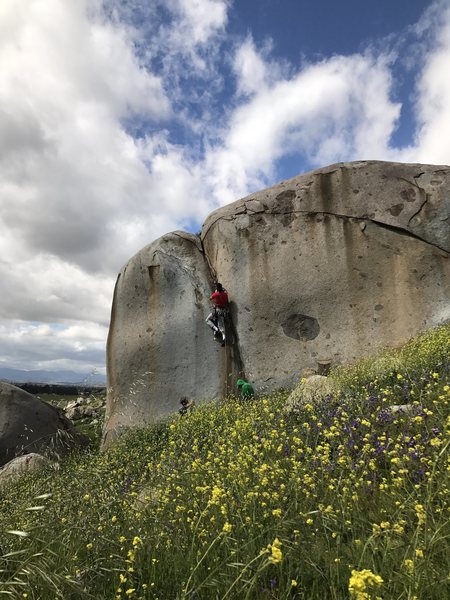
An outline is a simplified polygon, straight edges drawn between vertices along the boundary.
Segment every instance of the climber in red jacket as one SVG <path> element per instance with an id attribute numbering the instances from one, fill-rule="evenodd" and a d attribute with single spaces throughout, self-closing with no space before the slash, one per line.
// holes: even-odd
<path id="1" fill-rule="evenodd" d="M 222 346 L 225 346 L 226 337 L 225 332 L 225 319 L 228 315 L 228 296 L 227 292 L 220 283 L 216 283 L 215 290 L 210 298 L 214 304 L 213 309 L 206 319 L 206 323 L 214 330 L 214 337 L 222 336 Z"/>

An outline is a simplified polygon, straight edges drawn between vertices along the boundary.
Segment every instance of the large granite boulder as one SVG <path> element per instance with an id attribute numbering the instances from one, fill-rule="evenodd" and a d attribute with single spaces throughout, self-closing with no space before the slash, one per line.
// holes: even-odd
<path id="1" fill-rule="evenodd" d="M 109 385 L 105 436 L 112 436 L 120 427 L 150 422 L 176 410 L 181 394 L 201 400 L 227 394 L 238 373 L 253 382 L 257 391 L 295 386 L 305 368 L 317 368 L 317 361 L 348 362 L 386 346 L 398 345 L 419 332 L 450 319 L 450 226 L 450 167 L 365 161 L 352 163 L 342 163 L 301 175 L 212 212 L 203 226 L 201 238 L 179 232 L 167 235 L 142 250 L 121 270 L 115 290 L 107 355 Z M 232 300 L 233 334 L 225 351 L 215 345 L 204 321 L 208 311 L 208 298 L 214 278 L 224 283 Z"/>
<path id="2" fill-rule="evenodd" d="M 56 408 L 44 402 L 27 392 L 13 385 L 0 381 L 0 467 L 18 456 L 32 453 L 58 455 L 64 454 L 73 448 L 87 445 L 88 439 L 77 431 L 69 420 Z"/>
<path id="3" fill-rule="evenodd" d="M 247 375 L 257 386 L 265 384 L 268 389 L 293 385 L 302 367 L 314 366 L 316 359 L 330 358 L 335 363 L 352 361 L 381 347 L 400 344 L 418 332 L 450 318 L 449 290 L 450 280 L 450 229 L 448 220 L 450 213 L 450 168 L 425 165 L 407 165 L 373 161 L 339 164 L 291 179 L 213 212 L 205 222 L 202 234 L 203 245 L 212 267 L 229 290 L 239 308 L 235 317 L 243 363 Z"/>

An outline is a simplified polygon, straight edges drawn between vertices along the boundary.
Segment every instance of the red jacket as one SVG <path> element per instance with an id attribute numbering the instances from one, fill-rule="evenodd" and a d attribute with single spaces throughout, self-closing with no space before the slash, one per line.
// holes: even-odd
<path id="1" fill-rule="evenodd" d="M 210 299 L 214 302 L 215 306 L 219 308 L 223 308 L 227 306 L 228 304 L 228 295 L 226 291 L 221 292 L 215 291 L 210 297 Z"/>

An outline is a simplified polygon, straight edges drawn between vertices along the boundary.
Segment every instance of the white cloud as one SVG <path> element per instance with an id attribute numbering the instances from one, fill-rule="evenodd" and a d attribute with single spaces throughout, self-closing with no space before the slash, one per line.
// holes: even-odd
<path id="1" fill-rule="evenodd" d="M 198 216 L 198 209 L 189 194 L 194 188 L 189 163 L 182 152 L 169 143 L 164 128 L 172 109 L 161 78 L 144 66 L 134 52 L 132 29 L 104 19 L 101 1 L 29 0 L 3 0 L 0 4 L 0 226 L 3 233 L 0 239 L 0 314 L 5 327 L 9 319 L 62 323 L 66 320 L 94 319 L 104 325 L 108 322 L 114 279 L 123 262 L 152 239 L 178 226 L 189 215 Z M 137 141 L 125 130 L 124 122 L 140 127 L 141 122 L 154 131 Z M 183 182 L 183 193 L 174 186 L 173 181 Z"/>
<path id="2" fill-rule="evenodd" d="M 180 19 L 180 35 L 184 35 L 191 36 L 186 40 L 195 45 L 204 44 L 219 31 L 223 29 L 227 21 L 227 4 L 222 0 L 169 0 L 168 4 L 173 7 L 178 14 Z"/>
<path id="3" fill-rule="evenodd" d="M 258 51 L 251 36 L 248 36 L 246 40 L 237 47 L 234 57 L 233 64 L 233 68 L 237 81 L 237 91 L 238 95 L 251 95 L 265 91 L 270 84 L 273 86 L 275 82 L 281 78 L 283 69 L 282 65 L 270 60 L 270 53 L 272 49 L 272 45 L 269 40 L 262 49 Z"/>
<path id="4" fill-rule="evenodd" d="M 386 151 L 400 111 L 400 105 L 390 99 L 391 76 L 387 58 L 361 55 L 346 57 L 335 57 L 304 68 L 289 79 L 277 79 L 268 81 L 262 58 L 256 55 L 254 47 L 247 40 L 238 51 L 237 62 L 243 51 L 250 64 L 257 65 L 257 75 L 248 88 L 254 92 L 251 98 L 239 106 L 232 115 L 229 128 L 223 138 L 223 145 L 209 155 L 207 171 L 221 205 L 267 183 L 267 177 L 273 176 L 277 160 L 291 152 L 301 152 L 310 163 L 317 166 L 341 160 L 368 158 L 382 158 Z M 245 65 L 238 72 L 238 89 L 244 89 L 248 81 L 241 82 L 249 69 Z"/>
<path id="5" fill-rule="evenodd" d="M 6 228 L 16 230 L 23 244 L 33 251 L 39 250 L 77 262 L 89 270 L 110 272 L 119 258 L 116 252 L 104 266 L 100 257 L 105 246 L 117 246 L 117 240 L 108 240 L 108 221 L 122 218 L 130 204 L 145 214 L 155 204 L 149 197 L 141 205 L 140 197 L 149 177 L 132 137 L 125 133 L 120 121 L 137 113 L 142 118 L 164 120 L 169 115 L 170 103 L 163 90 L 160 80 L 140 66 L 133 54 L 123 33 L 109 24 L 87 19 L 87 2 L 67 3 L 61 0 L 36 0 L 32 3 L 16 0 L 9 0 L 0 6 L 10 28 L 0 44 L 0 111 L 4 116 L 0 141 L 0 189 L 1 193 L 0 218 Z"/>
<path id="6" fill-rule="evenodd" d="M 98 365 L 103 365 L 105 350 L 104 340 L 107 333 L 107 328 L 86 321 L 75 324 L 67 328 L 63 328 L 53 325 L 25 322 L 21 320 L 11 320 L 6 323 L 0 323 L 0 345 L 2 349 L 2 354 L 0 358 L 0 366 L 30 370 L 40 369 L 51 370 L 72 370 L 84 374 L 89 373 L 96 369 L 100 373 L 104 374 L 105 368 Z"/>
<path id="7" fill-rule="evenodd" d="M 418 80 L 416 102 L 417 117 L 419 124 L 415 145 L 405 152 L 405 156 L 410 156 L 413 161 L 443 164 L 450 164 L 450 14 L 450 6 L 448 2 L 436 2 L 428 12 L 422 25 L 423 33 L 429 45 L 429 40 L 434 40 L 434 44 L 425 57 L 425 64 Z"/>
<path id="8" fill-rule="evenodd" d="M 0 319 L 12 318 L 32 321 L 59 322 L 66 320 L 83 320 L 88 314 L 88 318 L 107 326 L 111 301 L 111 293 L 114 279 L 100 274 L 90 275 L 77 266 L 50 255 L 40 254 L 36 256 L 29 256 L 13 264 L 3 259 L 0 263 L 0 293 L 2 300 L 0 307 Z"/>

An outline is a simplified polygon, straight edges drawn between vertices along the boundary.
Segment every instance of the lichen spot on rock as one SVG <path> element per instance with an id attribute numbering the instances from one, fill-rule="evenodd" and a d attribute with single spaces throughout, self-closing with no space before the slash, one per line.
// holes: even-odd
<path id="1" fill-rule="evenodd" d="M 285 321 L 281 323 L 282 328 L 285 335 L 294 339 L 308 341 L 315 339 L 319 335 L 320 327 L 317 319 L 303 314 L 293 313 Z"/>

